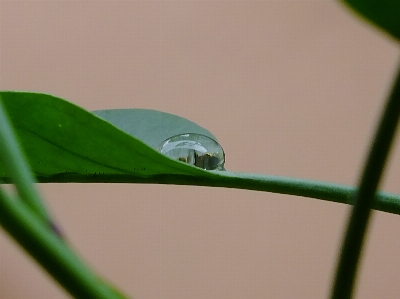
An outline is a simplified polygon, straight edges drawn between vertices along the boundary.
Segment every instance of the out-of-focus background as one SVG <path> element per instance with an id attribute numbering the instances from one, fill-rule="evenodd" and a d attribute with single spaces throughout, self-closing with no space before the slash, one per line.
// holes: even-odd
<path id="1" fill-rule="evenodd" d="M 188 118 L 213 132 L 225 149 L 228 170 L 298 177 L 352 185 L 356 182 L 379 111 L 390 87 L 400 52 L 397 43 L 357 18 L 341 4 L 333 1 L 188 1 L 135 2 L 125 1 L 0 1 L 0 89 L 5 90 L 23 90 L 49 93 L 64 98 L 89 110 L 112 108 L 147 108 L 161 110 Z M 329 293 L 337 254 L 349 210 L 349 206 L 305 198 L 258 192 L 201 187 L 123 184 L 43 184 L 38 187 L 72 245 L 90 265 L 132 297 L 139 299 L 172 298 L 176 299 L 303 298 L 326 298 Z M 400 216 L 374 211 L 355 298 L 398 298 L 400 293 Z M 0 230 L 0 298 L 69 298 L 4 232 Z M 381 190 L 400 193 L 400 145 L 398 137 Z"/>

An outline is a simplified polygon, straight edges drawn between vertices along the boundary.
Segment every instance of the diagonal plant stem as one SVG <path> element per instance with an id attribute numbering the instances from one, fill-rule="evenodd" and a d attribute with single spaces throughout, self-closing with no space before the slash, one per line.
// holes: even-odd
<path id="1" fill-rule="evenodd" d="M 87 267 L 82 262 L 67 245 L 64 241 L 51 232 L 41 219 L 28 208 L 23 202 L 10 197 L 0 187 L 0 225 L 62 286 L 75 298 L 91 298 L 95 299 L 100 298 L 120 299 L 126 297 L 120 293 L 114 288 L 108 285 Z"/>
<path id="2" fill-rule="evenodd" d="M 2 104 L 1 95 L 0 97 L 0 159 L 5 166 L 12 180 L 16 186 L 19 196 L 38 216 L 41 219 L 49 225 L 54 230 L 59 233 L 51 219 L 49 214 L 38 192 L 33 184 L 35 181 L 26 163 L 26 159 L 23 155 L 9 121 Z"/>
<path id="3" fill-rule="evenodd" d="M 33 185 L 34 181 L 13 133 L 7 118 L 2 108 L 0 98 L 0 157 L 16 187 L 22 201 L 10 199 L 0 188 L 0 225 L 33 257 L 70 293 L 78 298 L 124 298 L 115 291 L 105 284 L 78 259 L 65 243 L 48 229 L 49 225 L 59 236 L 59 231 L 51 220 L 38 192 Z"/>
<path id="4" fill-rule="evenodd" d="M 0 96 L 0 158 L 15 184 L 21 199 L 9 197 L 0 186 L 0 225 L 34 258 L 41 264 L 43 268 L 57 280 L 69 293 L 77 298 L 105 298 L 120 299 L 126 297 L 95 275 L 90 269 L 86 267 L 61 238 L 49 230 L 49 223 L 54 230 L 54 224 L 50 219 L 38 193 L 33 184 L 34 180 L 19 148 L 5 114 L 3 110 Z"/>
<path id="5" fill-rule="evenodd" d="M 358 264 L 370 217 L 371 209 L 384 167 L 395 133 L 400 114 L 400 66 L 390 95 L 388 99 L 375 134 L 361 177 L 358 189 L 355 195 L 355 204 L 352 210 L 342 248 L 332 292 L 331 299 L 344 299 L 351 298 L 354 284 L 357 272 Z"/>

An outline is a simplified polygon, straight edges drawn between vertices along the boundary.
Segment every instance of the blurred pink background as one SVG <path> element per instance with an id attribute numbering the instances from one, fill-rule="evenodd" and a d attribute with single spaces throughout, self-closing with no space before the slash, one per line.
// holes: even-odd
<path id="1" fill-rule="evenodd" d="M 139 1 L 0 1 L 0 89 L 5 90 L 23 90 L 49 93 L 66 99 L 89 110 L 113 108 L 147 108 L 161 110 L 188 118 L 213 132 L 225 149 L 228 170 L 298 177 L 352 185 L 356 182 L 379 111 L 390 87 L 400 52 L 397 43 L 357 18 L 341 4 L 333 1 Z M 343 230 L 349 210 L 348 206 L 306 198 L 259 192 L 202 187 L 120 184 L 40 184 L 40 189 L 54 216 L 79 254 L 100 273 L 132 297 L 139 299 L 172 298 L 176 299 L 327 298 Z M 359 278 L 355 298 L 398 298 L 400 294 L 400 216 L 375 211 Z M 70 298 L 10 238 L 4 231 L 0 230 L 0 297 L 5 299 L 40 298 Z M 400 194 L 400 146 L 397 138 L 381 189 Z"/>

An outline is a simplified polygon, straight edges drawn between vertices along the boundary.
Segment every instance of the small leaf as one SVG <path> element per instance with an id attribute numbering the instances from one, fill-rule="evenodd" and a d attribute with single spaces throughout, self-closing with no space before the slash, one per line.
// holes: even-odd
<path id="1" fill-rule="evenodd" d="M 109 122 L 121 130 L 149 145 L 151 147 L 155 149 L 165 140 L 175 135 L 186 133 L 195 133 L 205 135 L 217 141 L 216 137 L 212 133 L 191 121 L 175 115 L 155 110 L 141 109 L 116 109 L 114 110 L 101 110 L 93 111 L 92 113 Z"/>
<path id="2" fill-rule="evenodd" d="M 390 34 L 399 40 L 400 40 L 400 4 L 399 0 L 384 0 L 380 1 L 376 0 L 341 0 L 346 4 L 365 18 Z"/>

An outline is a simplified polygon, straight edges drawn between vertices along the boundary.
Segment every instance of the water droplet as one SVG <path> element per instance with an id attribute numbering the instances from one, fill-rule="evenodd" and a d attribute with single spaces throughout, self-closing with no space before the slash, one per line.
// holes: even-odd
<path id="1" fill-rule="evenodd" d="M 204 135 L 193 133 L 187 133 L 183 134 L 177 135 L 171 137 L 166 140 L 159 146 L 158 151 L 167 156 L 173 159 L 199 167 L 206 170 L 224 170 L 225 156 L 223 149 L 215 140 Z"/>

